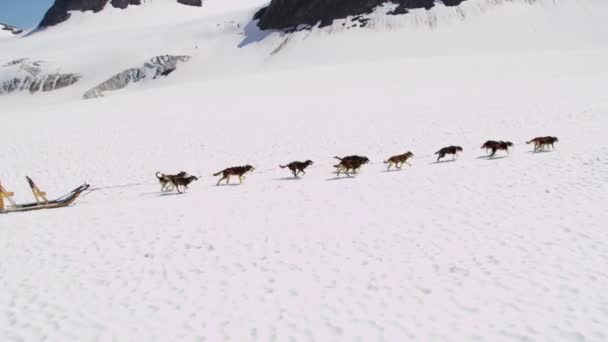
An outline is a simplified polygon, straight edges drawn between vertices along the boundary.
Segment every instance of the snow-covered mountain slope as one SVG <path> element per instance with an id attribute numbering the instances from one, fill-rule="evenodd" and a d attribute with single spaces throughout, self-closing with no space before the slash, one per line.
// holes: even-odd
<path id="1" fill-rule="evenodd" d="M 289 34 L 259 31 L 250 17 L 266 3 L 262 1 L 208 1 L 199 9 L 166 2 L 93 13 L 74 13 L 69 21 L 30 36 L 0 43 L 0 63 L 21 58 L 50 61 L 83 77 L 74 85 L 44 94 L 13 93 L 0 97 L 3 141 L 0 145 L 0 180 L 19 202 L 31 201 L 24 175 L 29 175 L 54 198 L 87 180 L 94 188 L 70 208 L 0 216 L 0 340 L 119 341 L 301 341 L 605 341 L 608 337 L 607 211 L 608 149 L 602 141 L 608 125 L 608 50 L 606 43 L 608 6 L 603 0 L 515 2 L 469 0 L 455 8 L 441 7 L 389 17 L 373 12 L 367 27 L 346 29 L 339 20 L 328 27 Z M 135 84 L 97 99 L 82 100 L 83 93 L 120 72 L 162 55 L 192 56 L 167 77 Z M 184 170 L 201 177 L 185 195 L 161 194 L 154 173 Z M 356 177 L 338 177 L 332 173 L 335 155 L 364 154 L 372 160 Z M 257 167 L 240 186 L 215 186 L 217 170 L 244 163 Z M 489 160 L 479 147 L 487 139 L 504 139 L 516 143 L 511 152 Z M 385 172 L 384 159 L 407 150 L 415 152 L 411 165 L 398 172 Z M 554 151 L 534 154 L 527 140 L 544 134 L 560 137 Z M 297 181 L 277 165 L 308 158 L 316 163 Z M 456 161 L 435 163 L 435 150 L 454 143 L 465 149 Z"/>
<path id="2" fill-rule="evenodd" d="M 422 9 L 398 16 L 385 16 L 386 8 L 368 16 L 373 19 L 363 28 L 346 29 L 351 26 L 347 21 L 336 20 L 331 27 L 288 34 L 259 30 L 251 16 L 266 3 L 260 0 L 243 0 L 240 9 L 233 3 L 225 5 L 219 0 L 208 0 L 202 8 L 181 5 L 168 0 L 131 6 L 123 10 L 109 7 L 98 13 L 74 11 L 69 21 L 22 39 L 3 42 L 1 63 L 22 58 L 50 61 L 83 76 L 78 85 L 56 95 L 64 98 L 81 99 L 85 92 L 120 72 L 143 64 L 155 56 L 167 55 L 185 55 L 194 57 L 187 68 L 172 75 L 171 80 L 178 84 L 227 76 L 305 67 L 379 61 L 377 60 L 449 55 L 473 55 L 534 50 L 548 50 L 606 48 L 608 32 L 604 21 L 608 3 L 600 0 L 563 0 L 559 2 L 540 0 L 531 5 L 526 1 L 478 0 L 455 7 L 436 6 L 428 11 Z"/>

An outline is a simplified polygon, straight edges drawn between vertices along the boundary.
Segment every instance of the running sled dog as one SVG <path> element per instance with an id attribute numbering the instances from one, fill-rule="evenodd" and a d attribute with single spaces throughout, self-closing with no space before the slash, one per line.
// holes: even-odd
<path id="1" fill-rule="evenodd" d="M 339 160 L 339 163 L 333 166 L 337 169 L 337 175 L 339 176 L 342 171 L 348 176 L 352 175 L 348 173 L 350 169 L 354 175 L 361 167 L 361 166 L 366 164 L 370 162 L 368 158 L 364 156 L 353 155 L 341 158 L 336 156 L 335 159 Z"/>
<path id="2" fill-rule="evenodd" d="M 167 175 L 157 171 L 156 176 L 161 186 L 161 191 L 168 192 L 176 190 L 180 193 L 182 193 L 189 189 L 189 184 L 199 179 L 195 176 L 190 175 L 186 172 L 182 171 L 177 174 L 173 175 Z M 180 185 L 183 190 L 182 192 L 180 189 Z"/>
<path id="3" fill-rule="evenodd" d="M 242 184 L 243 180 L 246 177 L 244 176 L 247 172 L 251 172 L 255 170 L 254 166 L 249 165 L 241 166 L 227 168 L 212 175 L 215 176 L 223 175 L 218 181 L 216 185 L 220 185 L 221 181 L 226 180 L 226 184 L 229 184 L 231 176 L 239 176 L 239 184 Z"/>
<path id="4" fill-rule="evenodd" d="M 385 164 L 388 164 L 387 171 L 389 171 L 390 170 L 392 166 L 394 166 L 398 169 L 401 169 L 404 164 L 406 164 L 412 166 L 407 161 L 415 155 L 410 151 L 409 151 L 403 154 L 390 157 L 387 161 L 384 161 Z"/>
<path id="5" fill-rule="evenodd" d="M 446 155 L 450 154 L 453 156 L 453 160 L 455 159 L 458 152 L 462 152 L 463 151 L 462 147 L 458 146 L 452 146 L 445 147 L 434 153 L 438 155 L 437 162 L 441 159 L 445 157 Z"/>
<path id="6" fill-rule="evenodd" d="M 293 176 L 297 178 L 298 177 L 300 173 L 305 174 L 306 174 L 305 170 L 308 166 L 315 164 L 310 160 L 304 161 L 306 162 L 295 161 L 285 165 L 279 165 L 280 168 L 287 168 L 292 172 Z"/>
<path id="7" fill-rule="evenodd" d="M 553 150 L 554 148 L 554 144 L 560 140 L 556 137 L 548 136 L 544 136 L 546 137 L 537 137 L 525 143 L 528 144 L 534 143 L 534 152 L 541 151 L 545 151 L 549 149 L 550 146 Z"/>
<path id="8" fill-rule="evenodd" d="M 508 149 L 514 145 L 512 142 L 508 141 L 499 141 L 487 140 L 481 147 L 481 148 L 486 150 L 487 153 L 490 149 L 492 151 L 489 157 L 493 157 L 496 153 L 498 150 L 502 150 L 508 153 Z"/>

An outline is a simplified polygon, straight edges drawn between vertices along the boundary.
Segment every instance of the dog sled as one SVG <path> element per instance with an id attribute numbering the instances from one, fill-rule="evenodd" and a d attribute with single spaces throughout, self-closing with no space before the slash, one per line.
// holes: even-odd
<path id="1" fill-rule="evenodd" d="M 15 194 L 12 192 L 8 192 L 0 183 L 0 214 L 7 213 L 31 211 L 36 210 L 60 208 L 68 206 L 75 202 L 80 195 L 90 187 L 90 185 L 85 183 L 67 194 L 54 200 L 49 201 L 46 196 L 46 193 L 40 190 L 30 177 L 26 177 L 27 180 L 36 201 L 31 203 L 21 204 L 17 204 L 11 197 Z M 11 204 L 5 207 L 4 200 L 5 199 Z"/>

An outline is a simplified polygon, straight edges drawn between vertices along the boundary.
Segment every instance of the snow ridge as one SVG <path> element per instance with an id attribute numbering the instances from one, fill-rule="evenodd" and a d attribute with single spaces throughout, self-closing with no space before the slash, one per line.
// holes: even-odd
<path id="1" fill-rule="evenodd" d="M 33 94 L 40 91 L 47 92 L 67 87 L 77 82 L 82 76 L 72 73 L 62 73 L 49 71 L 57 68 L 51 64 L 41 61 L 32 61 L 26 58 L 8 62 L 0 70 L 0 95 L 26 90 Z"/>
<path id="2" fill-rule="evenodd" d="M 6 31 L 14 35 L 17 35 L 23 32 L 23 30 L 16 28 L 16 27 L 1 23 L 0 24 L 0 31 Z"/>
<path id="3" fill-rule="evenodd" d="M 155 79 L 160 76 L 167 76 L 176 70 L 178 62 L 186 62 L 190 60 L 190 56 L 177 56 L 166 55 L 162 56 L 156 56 L 145 63 L 143 67 L 137 68 L 132 68 L 121 72 L 86 92 L 83 96 L 84 99 L 90 99 L 100 97 L 102 97 L 104 92 L 113 91 L 127 87 L 130 84 L 140 82 L 146 80 Z"/>

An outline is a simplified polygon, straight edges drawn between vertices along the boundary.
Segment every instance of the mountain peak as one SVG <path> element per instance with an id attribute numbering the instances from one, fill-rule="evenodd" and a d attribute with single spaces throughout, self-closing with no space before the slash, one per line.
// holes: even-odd
<path id="1" fill-rule="evenodd" d="M 261 29 L 292 29 L 302 25 L 311 27 L 319 24 L 320 27 L 331 25 L 334 19 L 341 19 L 351 16 L 357 16 L 370 13 L 379 6 L 385 5 L 393 5 L 396 7 L 392 11 L 386 14 L 405 14 L 409 10 L 423 8 L 427 10 L 435 6 L 435 2 L 441 2 L 446 6 L 456 6 L 466 0 L 445 0 L 441 1 L 431 0 L 362 0 L 358 1 L 344 0 L 272 0 L 268 6 L 261 9 L 256 15 L 256 19 L 260 19 L 258 24 Z"/>
<path id="2" fill-rule="evenodd" d="M 104 9 L 109 4 L 115 8 L 124 9 L 131 5 L 140 5 L 147 0 L 55 0 L 54 4 L 51 7 L 46 13 L 39 25 L 37 29 L 42 29 L 56 25 L 69 19 L 71 15 L 69 11 L 89 11 L 98 12 Z M 186 5 L 201 7 L 202 5 L 202 0 L 174 0 L 177 2 Z"/>

